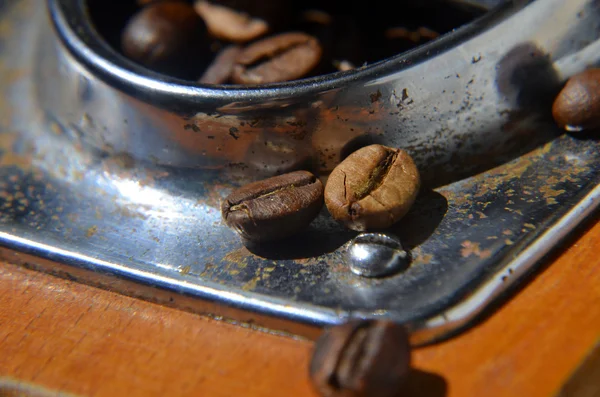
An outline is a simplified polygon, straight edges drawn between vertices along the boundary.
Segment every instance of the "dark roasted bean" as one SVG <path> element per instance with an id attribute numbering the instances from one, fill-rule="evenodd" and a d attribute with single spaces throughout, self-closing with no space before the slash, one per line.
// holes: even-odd
<path id="1" fill-rule="evenodd" d="M 426 27 L 420 27 L 415 30 L 410 30 L 405 27 L 400 26 L 386 29 L 382 40 L 383 48 L 381 49 L 382 53 L 378 56 L 391 56 L 399 54 L 426 43 L 438 37 L 438 33 Z"/>
<path id="2" fill-rule="evenodd" d="M 564 87 L 555 100 L 552 109 L 554 118 L 556 122 L 560 127 L 570 131 L 580 131 L 600 128 L 600 69 L 590 69 L 574 76 L 569 79 Z"/>
<path id="3" fill-rule="evenodd" d="M 420 186 L 420 178 L 419 173 L 411 157 L 403 150 L 390 148 L 380 145 L 370 145 L 351 154 L 334 169 L 328 179 L 325 191 L 325 202 L 330 213 L 337 220 L 345 224 L 348 228 L 359 231 L 371 229 L 387 228 L 397 221 L 407 213 L 417 196 Z"/>
<path id="4" fill-rule="evenodd" d="M 343 325 L 334 327 L 326 331 L 316 343 L 309 371 L 314 386 L 323 397 L 390 397 L 402 395 L 401 389 L 407 377 L 410 367 L 410 347 L 408 335 L 404 327 L 388 321 L 371 321 L 355 320 Z"/>
<path id="5" fill-rule="evenodd" d="M 240 53 L 236 61 L 232 78 L 235 83 L 242 84 L 262 84 L 292 80 L 303 77 L 313 69 L 319 62 L 322 50 L 316 38 L 302 33 L 285 33 L 258 41 L 252 44 Z"/>
<path id="6" fill-rule="evenodd" d="M 213 4 L 207 1 L 202 0 L 195 3 L 195 8 L 199 15 L 203 18 L 207 25 L 209 31 L 212 36 L 218 39 L 236 42 L 246 42 L 257 38 L 265 34 L 269 29 L 267 22 L 259 18 L 255 18 L 248 14 L 228 7 L 217 4 Z"/>
<path id="7" fill-rule="evenodd" d="M 267 22 L 270 28 L 279 29 L 286 27 L 289 23 L 291 15 L 291 2 L 286 0 L 278 1 L 250 0 L 211 0 L 212 3 L 221 5 L 249 15 L 254 18 L 257 18 Z"/>
<path id="8" fill-rule="evenodd" d="M 142 9 L 130 19 L 122 36 L 122 47 L 123 53 L 133 60 L 153 70 L 174 75 L 180 77 L 187 77 L 191 74 L 196 76 L 202 62 L 200 54 L 208 52 L 207 30 L 204 24 L 191 5 L 181 1 L 165 1 L 151 4 Z"/>
<path id="9" fill-rule="evenodd" d="M 228 226 L 236 230 L 244 239 L 252 241 L 270 241 L 289 237 L 307 226 L 318 214 L 323 204 L 323 185 L 314 175 L 306 171 L 297 171 L 249 184 L 234 191 L 222 202 L 221 209 L 223 218 Z"/>

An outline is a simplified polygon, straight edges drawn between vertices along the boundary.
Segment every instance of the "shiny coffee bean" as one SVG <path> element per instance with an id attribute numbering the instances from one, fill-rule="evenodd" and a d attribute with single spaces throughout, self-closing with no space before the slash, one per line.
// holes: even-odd
<path id="1" fill-rule="evenodd" d="M 580 131 L 600 128 L 600 69 L 591 69 L 585 71 L 570 78 L 555 100 L 552 109 L 554 119 L 558 125 L 568 131 Z"/>
<path id="2" fill-rule="evenodd" d="M 207 84 L 224 84 L 228 82 L 232 74 L 235 61 L 241 50 L 240 46 L 232 45 L 225 48 L 219 52 L 209 67 L 205 71 L 199 81 L 200 83 Z"/>
<path id="3" fill-rule="evenodd" d="M 323 185 L 314 175 L 306 171 L 297 171 L 249 184 L 234 191 L 224 200 L 221 206 L 222 215 L 226 224 L 237 231 L 244 239 L 256 242 L 271 241 L 286 238 L 305 228 L 318 214 L 323 204 Z"/>
<path id="4" fill-rule="evenodd" d="M 391 148 L 380 145 L 369 145 L 351 154 L 334 169 L 328 179 L 325 189 L 325 203 L 333 218 L 345 224 L 348 228 L 359 231 L 386 228 L 392 225 L 407 213 L 417 196 L 420 186 L 420 175 L 413 160 L 404 150 Z"/>
<path id="5" fill-rule="evenodd" d="M 316 390 L 324 397 L 390 397 L 402 395 L 401 391 L 410 369 L 410 347 L 408 335 L 404 327 L 388 321 L 373 321 L 355 320 L 343 325 L 334 327 L 324 332 L 316 343 L 309 370 L 311 379 Z"/>
<path id="6" fill-rule="evenodd" d="M 195 3 L 195 8 L 199 15 L 203 18 L 207 25 L 209 31 L 212 36 L 218 39 L 241 43 L 253 40 L 265 34 L 269 30 L 269 26 L 266 21 L 258 18 L 254 18 L 249 14 L 224 6 L 201 0 Z"/>
<path id="7" fill-rule="evenodd" d="M 287 81 L 300 78 L 308 74 L 319 62 L 322 51 L 318 41 L 313 37 L 303 33 L 285 33 L 260 40 L 252 44 L 240 53 L 236 61 L 234 68 L 232 79 L 236 84 L 261 84 Z"/>
<path id="8" fill-rule="evenodd" d="M 201 55 L 209 52 L 206 26 L 192 6 L 182 1 L 164 1 L 150 4 L 134 15 L 129 21 L 122 35 L 122 52 L 131 59 L 153 70 L 183 78 L 197 75 L 202 63 Z"/>

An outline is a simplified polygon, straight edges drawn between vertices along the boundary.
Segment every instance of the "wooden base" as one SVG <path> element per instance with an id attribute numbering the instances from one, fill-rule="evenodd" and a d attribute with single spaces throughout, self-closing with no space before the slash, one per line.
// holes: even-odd
<path id="1" fill-rule="evenodd" d="M 83 396 L 273 396 L 316 396 L 311 388 L 306 374 L 313 343 L 253 331 L 28 270 L 9 264 L 0 264 L 0 375 Z M 600 339 L 600 223 L 596 223 L 569 248 L 554 258 L 552 263 L 509 302 L 482 323 L 452 340 L 414 351 L 414 370 L 406 395 L 423 397 L 508 396 L 547 397 L 557 395 L 579 364 L 589 359 L 565 387 L 569 397 L 594 395 L 584 393 L 600 383 L 597 376 L 600 360 L 588 355 Z"/>

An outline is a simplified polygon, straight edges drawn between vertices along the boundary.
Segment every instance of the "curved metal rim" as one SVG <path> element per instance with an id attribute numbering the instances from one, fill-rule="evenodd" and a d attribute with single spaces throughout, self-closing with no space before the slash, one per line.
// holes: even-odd
<path id="1" fill-rule="evenodd" d="M 75 58 L 104 81 L 118 89 L 142 99 L 183 111 L 190 105 L 202 104 L 207 105 L 220 106 L 234 102 L 258 102 L 268 100 L 280 100 L 292 97 L 311 95 L 336 89 L 353 82 L 374 80 L 378 77 L 390 74 L 424 61 L 450 49 L 474 36 L 496 25 L 515 12 L 519 7 L 509 0 L 468 24 L 429 43 L 405 53 L 353 71 L 335 73 L 291 82 L 265 85 L 249 88 L 241 86 L 212 86 L 197 84 L 166 76 L 149 70 L 125 58 L 105 42 L 89 21 L 86 4 L 84 0 L 48 0 L 49 11 L 54 25 L 62 41 Z"/>

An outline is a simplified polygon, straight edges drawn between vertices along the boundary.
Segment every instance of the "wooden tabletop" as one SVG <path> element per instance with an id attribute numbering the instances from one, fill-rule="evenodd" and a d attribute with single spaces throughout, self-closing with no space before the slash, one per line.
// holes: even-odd
<path id="1" fill-rule="evenodd" d="M 9 264 L 0 264 L 0 376 L 83 396 L 282 396 L 314 397 L 306 373 L 313 343 L 250 330 L 42 274 Z M 406 395 L 427 397 L 504 396 L 548 397 L 557 395 L 579 397 L 600 396 L 600 350 L 594 350 L 600 339 L 600 222 L 568 243 L 569 248 L 549 260 L 546 267 L 505 305 L 479 325 L 447 342 L 416 350 L 414 354 L 414 370 Z"/>

